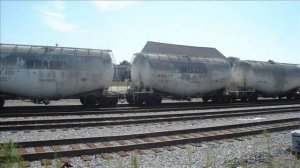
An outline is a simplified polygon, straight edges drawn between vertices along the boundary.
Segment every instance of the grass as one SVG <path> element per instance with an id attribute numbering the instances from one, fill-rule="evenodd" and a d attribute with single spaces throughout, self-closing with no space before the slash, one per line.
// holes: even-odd
<path id="1" fill-rule="evenodd" d="M 15 143 L 11 140 L 7 143 L 2 145 L 0 145 L 0 155 L 2 158 L 0 162 L 0 167 L 3 168 L 8 168 L 15 167 L 17 165 L 19 167 L 24 167 L 22 163 L 23 159 Z"/>
<path id="2" fill-rule="evenodd" d="M 215 160 L 216 160 L 214 156 L 212 156 L 212 155 L 209 151 L 208 149 L 205 153 L 205 164 L 204 168 L 211 168 L 215 167 L 216 163 L 215 165 Z"/>
<path id="3" fill-rule="evenodd" d="M 57 158 L 57 154 L 55 152 L 54 157 L 54 167 L 57 168 L 62 168 L 64 164 L 61 162 L 61 160 Z"/>
<path id="4" fill-rule="evenodd" d="M 297 152 L 295 157 L 294 155 L 290 153 L 290 167 L 293 168 L 297 168 L 297 164 L 298 160 L 297 161 L 298 155 L 297 157 L 298 153 Z"/>
<path id="5" fill-rule="evenodd" d="M 187 167 L 191 168 L 192 167 L 193 153 L 193 152 L 190 146 L 189 148 L 188 146 L 187 151 L 188 164 L 189 166 Z"/>
<path id="6" fill-rule="evenodd" d="M 265 140 L 265 144 L 268 156 L 267 154 L 267 167 L 270 168 L 274 168 L 274 163 L 273 165 L 274 160 L 274 156 L 271 153 L 271 137 L 270 133 L 266 130 L 264 130 L 262 134 Z"/>
<path id="7" fill-rule="evenodd" d="M 117 160 L 117 168 L 123 168 L 123 165 L 121 160 L 119 159 L 121 158 L 117 158 L 116 162 Z"/>
<path id="8" fill-rule="evenodd" d="M 131 167 L 134 168 L 138 168 L 139 156 L 138 152 L 136 151 L 134 151 L 131 156 Z"/>

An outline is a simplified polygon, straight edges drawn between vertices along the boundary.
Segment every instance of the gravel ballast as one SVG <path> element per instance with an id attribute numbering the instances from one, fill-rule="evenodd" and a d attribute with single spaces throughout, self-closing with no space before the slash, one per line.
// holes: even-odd
<path id="1" fill-rule="evenodd" d="M 16 121 L 23 120 L 21 121 L 32 120 L 39 120 L 68 119 L 89 118 L 95 118 L 114 117 L 135 116 L 148 116 L 153 115 L 174 114 L 185 114 L 194 113 L 215 112 L 222 112 L 226 113 L 228 111 L 233 111 L 246 110 L 253 109 L 262 110 L 266 110 L 271 108 L 282 107 L 300 107 L 300 105 L 282 105 L 278 106 L 269 106 L 249 107 L 228 108 L 222 109 L 213 109 L 193 110 L 185 110 L 175 111 L 155 112 L 147 112 L 145 109 L 145 112 L 141 113 L 127 113 L 107 114 L 101 114 L 101 111 L 99 111 L 99 114 L 87 115 L 76 115 L 75 111 L 72 115 L 62 116 L 46 116 L 26 117 L 12 117 L 2 118 L 1 121 Z"/>
<path id="2" fill-rule="evenodd" d="M 166 131 L 184 129 L 200 128 L 217 126 L 254 122 L 279 119 L 296 117 L 300 117 L 300 112 L 294 112 L 292 113 L 278 114 L 260 115 L 240 117 L 235 117 L 215 119 L 193 120 L 170 122 L 156 123 L 140 124 L 136 124 L 111 126 L 89 127 L 78 128 L 62 129 L 57 129 L 56 131 L 45 129 L 47 130 L 40 130 L 20 131 L 3 131 L 0 136 L 1 142 L 7 142 L 11 139 L 16 142 L 23 141 L 44 140 L 76 138 L 90 137 L 103 136 L 110 136 L 119 135 L 134 134 L 152 132 Z"/>
<path id="3" fill-rule="evenodd" d="M 267 167 L 269 164 L 267 159 L 272 159 L 273 166 L 279 168 L 292 167 L 293 164 L 298 168 L 300 164 L 299 160 L 295 160 L 288 150 L 291 144 L 291 136 L 290 131 L 284 131 L 270 134 L 269 143 L 267 137 L 262 135 L 243 137 L 239 140 L 234 140 L 233 142 L 219 141 L 213 145 L 208 145 L 204 143 L 201 147 L 194 147 L 186 144 L 187 149 L 181 149 L 176 146 L 174 151 L 163 150 L 160 154 L 150 150 L 145 150 L 145 154 L 141 155 L 137 155 L 139 167 L 158 167 L 167 167 L 171 168 L 176 167 L 208 167 L 217 167 L 221 168 L 226 167 L 242 167 L 246 165 L 249 167 Z M 79 157 L 75 157 L 70 159 L 72 166 L 77 168 L 86 167 L 109 167 L 107 168 L 116 167 L 132 167 L 132 156 L 133 152 L 130 152 L 131 156 L 126 157 L 122 157 L 114 153 L 110 154 L 114 158 L 111 160 L 104 160 L 101 155 L 95 155 L 91 156 L 92 160 L 90 161 L 84 161 Z M 33 167 L 40 167 L 42 163 L 36 161 L 31 163 Z M 271 148 L 270 150 L 267 149 L 268 143 Z M 55 165 L 49 167 L 55 167 Z"/>
<path id="4" fill-rule="evenodd" d="M 138 155 L 138 163 L 139 167 L 189 167 L 234 167 L 245 167 L 244 164 L 248 164 L 247 167 L 267 167 L 267 161 L 271 158 L 276 167 L 281 168 L 288 167 L 292 167 L 293 164 L 297 164 L 296 167 L 300 167 L 300 162 L 292 158 L 288 150 L 291 145 L 291 130 L 274 133 L 270 133 L 270 139 L 265 135 L 257 135 L 246 137 L 229 142 L 224 140 L 218 141 L 213 144 L 202 143 L 202 147 L 195 147 L 187 144 L 187 149 L 182 149 L 178 147 L 173 147 L 177 150 L 171 151 L 164 150 L 158 154 L 151 150 L 142 150 L 146 153 L 143 155 Z M 200 128 L 252 122 L 289 118 L 300 117 L 300 112 L 283 113 L 235 117 L 215 119 L 193 120 L 170 122 L 156 123 L 109 126 L 64 129 L 44 130 L 16 131 L 6 131 L 0 132 L 0 142 L 7 142 L 11 139 L 16 142 L 39 140 L 61 139 L 106 136 L 133 134 L 184 129 Z M 83 161 L 81 157 L 76 157 L 70 158 L 72 167 L 107 167 L 111 168 L 120 167 L 132 167 L 132 156 L 122 157 L 116 153 L 112 153 L 113 160 L 106 160 L 100 155 L 93 155 L 91 161 Z M 31 167 L 43 167 L 40 161 L 31 162 Z M 167 112 L 163 113 L 180 113 L 197 112 L 202 110 L 187 110 L 189 111 Z M 96 117 L 111 116 L 111 115 L 85 115 L 82 117 Z M 23 120 L 21 116 L 20 118 L 7 118 L 2 120 Z M 55 119 L 52 117 L 36 117 L 35 119 Z M 79 118 L 75 115 L 73 116 L 56 117 L 61 119 L 70 117 Z M 69 150 L 70 146 L 62 146 L 62 150 Z M 34 153 L 33 147 L 26 150 L 30 153 Z M 56 167 L 56 161 L 53 161 L 53 165 L 47 167 Z M 51 148 L 46 147 L 46 151 L 51 151 Z M 258 107 L 258 109 L 263 109 L 268 107 Z M 142 115 L 140 114 L 129 114 L 132 115 Z M 233 110 L 231 109 L 222 109 L 225 110 Z M 270 150 L 267 149 L 270 145 Z M 33 119 L 29 117 L 26 119 Z M 213 111 L 219 111 L 214 109 Z M 82 146 L 84 149 L 86 146 Z"/>

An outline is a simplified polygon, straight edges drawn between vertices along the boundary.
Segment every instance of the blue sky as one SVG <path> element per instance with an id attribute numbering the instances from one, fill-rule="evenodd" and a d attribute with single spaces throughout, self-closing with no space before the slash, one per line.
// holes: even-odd
<path id="1" fill-rule="evenodd" d="M 137 1 L 68 1 L 61 2 L 57 1 L 1 1 L 1 30 L 0 43 L 9 43 L 43 45 L 53 45 L 57 43 L 61 46 L 107 49 L 113 50 L 117 62 L 124 60 L 131 61 L 133 54 L 141 51 L 147 41 L 151 41 L 207 47 L 215 47 L 226 56 L 238 57 L 242 59 L 267 61 L 272 60 L 278 62 L 295 63 L 300 64 L 300 1 L 283 2 L 279 1 L 250 2 L 220 1 L 209 2 L 205 1 L 149 1 L 145 2 Z"/>

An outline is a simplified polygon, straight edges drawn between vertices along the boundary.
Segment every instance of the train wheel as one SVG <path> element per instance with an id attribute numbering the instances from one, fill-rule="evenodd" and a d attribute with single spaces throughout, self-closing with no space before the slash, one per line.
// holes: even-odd
<path id="1" fill-rule="evenodd" d="M 207 103 L 209 99 L 208 97 L 204 96 L 203 95 L 202 99 L 204 103 Z"/>
<path id="2" fill-rule="evenodd" d="M 162 97 L 161 96 L 157 96 L 155 100 L 155 104 L 158 105 L 160 105 L 162 101 Z"/>
<path id="3" fill-rule="evenodd" d="M 289 96 L 286 96 L 287 100 L 292 100 L 292 96 L 291 95 L 287 95 Z"/>
<path id="4" fill-rule="evenodd" d="M 108 101 L 108 106 L 112 107 L 116 106 L 118 102 L 118 98 L 117 97 L 115 98 L 109 98 Z"/>
<path id="5" fill-rule="evenodd" d="M 138 99 L 134 101 L 134 104 L 138 106 L 144 106 L 145 104 L 145 102 L 143 100 L 139 99 Z"/>
<path id="6" fill-rule="evenodd" d="M 2 108 L 4 106 L 5 102 L 4 98 L 0 97 L 0 108 Z"/>
<path id="7" fill-rule="evenodd" d="M 85 99 L 84 98 L 80 98 L 80 103 L 83 105 L 85 105 Z"/>
<path id="8" fill-rule="evenodd" d="M 126 95 L 126 97 L 125 97 L 128 104 L 133 105 L 133 96 L 131 95 Z"/>
<path id="9" fill-rule="evenodd" d="M 212 98 L 212 102 L 216 103 L 220 103 L 221 102 L 219 97 L 216 96 Z"/>
<path id="10" fill-rule="evenodd" d="M 83 104 L 87 107 L 93 107 L 97 106 L 98 102 L 96 98 L 95 97 L 95 96 L 90 95 L 86 97 L 85 100 L 85 104 Z"/>
<path id="11" fill-rule="evenodd" d="M 162 97 L 159 95 L 149 95 L 149 96 L 146 100 L 148 101 L 144 102 L 148 105 L 160 105 L 162 101 Z"/>
<path id="12" fill-rule="evenodd" d="M 103 98 L 98 98 L 97 101 L 96 106 L 107 107 L 113 107 L 117 105 L 118 101 L 118 97 L 101 97 Z"/>
<path id="13" fill-rule="evenodd" d="M 254 95 L 255 96 L 251 96 L 250 98 L 250 101 L 257 101 L 258 97 Z"/>
<path id="14" fill-rule="evenodd" d="M 243 97 L 242 99 L 241 97 L 241 102 L 246 102 L 247 100 L 247 99 Z"/>
<path id="15" fill-rule="evenodd" d="M 223 102 L 228 103 L 231 101 L 231 98 L 227 96 L 224 96 L 223 98 Z"/>

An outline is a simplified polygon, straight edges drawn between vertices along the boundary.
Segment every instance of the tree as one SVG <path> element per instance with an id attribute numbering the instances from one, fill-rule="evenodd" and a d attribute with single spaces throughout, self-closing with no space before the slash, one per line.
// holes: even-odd
<path id="1" fill-rule="evenodd" d="M 120 62 L 120 65 L 131 65 L 127 60 L 123 60 L 125 61 Z"/>

